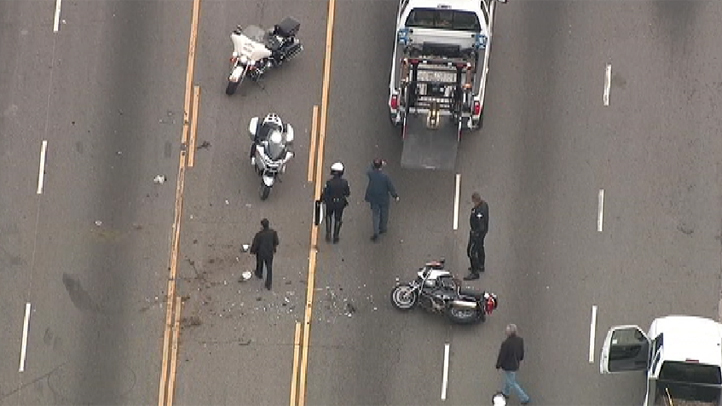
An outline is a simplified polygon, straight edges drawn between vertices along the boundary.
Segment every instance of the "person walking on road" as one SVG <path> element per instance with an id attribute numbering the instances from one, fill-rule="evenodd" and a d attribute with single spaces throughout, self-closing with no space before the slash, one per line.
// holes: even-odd
<path id="1" fill-rule="evenodd" d="M 337 162 L 330 166 L 332 178 L 327 181 L 321 195 L 321 199 L 324 203 L 326 208 L 326 242 L 331 241 L 332 225 L 333 227 L 333 243 L 338 244 L 344 208 L 349 204 L 347 199 L 350 195 L 350 189 L 348 181 L 342 177 L 344 173 L 344 167 L 341 162 Z"/>
<path id="2" fill-rule="evenodd" d="M 382 172 L 382 168 L 386 163 L 381 159 L 375 159 L 371 167 L 367 172 L 368 181 L 369 180 L 365 195 L 365 201 L 369 203 L 372 212 L 373 226 L 373 233 L 371 240 L 375 242 L 379 239 L 379 235 L 387 232 L 387 225 L 390 202 L 390 195 L 397 201 L 399 201 L 399 197 L 390 178 L 386 173 Z"/>
<path id="3" fill-rule="evenodd" d="M 250 249 L 250 253 L 256 256 L 256 267 L 255 274 L 259 279 L 263 279 L 263 267 L 266 266 L 266 276 L 265 287 L 270 291 L 272 286 L 272 266 L 274 255 L 279 244 L 279 239 L 276 231 L 271 228 L 268 219 L 264 218 L 261 222 L 262 229 L 255 235 Z"/>
<path id="4" fill-rule="evenodd" d="M 503 369 L 505 382 L 501 393 L 508 399 L 512 389 L 516 392 L 520 399 L 522 405 L 526 405 L 530 402 L 530 398 L 523 390 L 516 379 L 516 373 L 518 370 L 521 362 L 524 358 L 524 346 L 523 339 L 517 335 L 517 326 L 509 323 L 506 327 L 506 334 L 507 338 L 502 342 L 499 352 L 496 364 L 496 369 Z"/>
<path id="5" fill-rule="evenodd" d="M 489 223 L 489 208 L 487 202 L 482 199 L 479 193 L 474 192 L 472 195 L 472 201 L 474 205 L 471 211 L 470 218 L 470 232 L 467 247 L 467 255 L 470 260 L 470 274 L 463 278 L 465 281 L 478 279 L 480 272 L 485 272 L 485 255 L 484 240 L 488 231 Z"/>

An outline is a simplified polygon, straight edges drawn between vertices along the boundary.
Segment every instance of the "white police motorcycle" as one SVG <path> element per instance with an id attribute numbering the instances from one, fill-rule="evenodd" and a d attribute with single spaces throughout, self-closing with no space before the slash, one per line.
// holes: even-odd
<path id="1" fill-rule="evenodd" d="M 251 164 L 262 180 L 260 192 L 261 201 L 267 199 L 273 186 L 286 169 L 286 165 L 294 155 L 292 148 L 294 137 L 293 127 L 287 123 L 283 123 L 280 117 L 274 113 L 270 113 L 261 120 L 259 117 L 253 117 L 249 124 L 249 135 L 253 142 L 250 153 Z"/>

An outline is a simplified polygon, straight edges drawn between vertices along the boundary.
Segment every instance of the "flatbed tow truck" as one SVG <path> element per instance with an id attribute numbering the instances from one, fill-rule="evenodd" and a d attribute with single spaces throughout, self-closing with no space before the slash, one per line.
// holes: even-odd
<path id="1" fill-rule="evenodd" d="M 400 0 L 398 13 L 396 36 L 390 80 L 388 104 L 392 123 L 400 127 L 404 144 L 400 165 L 405 168 L 451 170 L 455 167 L 458 148 L 463 130 L 478 130 L 482 126 L 484 100 L 491 45 L 492 28 L 496 2 L 506 2 L 506 0 Z"/>

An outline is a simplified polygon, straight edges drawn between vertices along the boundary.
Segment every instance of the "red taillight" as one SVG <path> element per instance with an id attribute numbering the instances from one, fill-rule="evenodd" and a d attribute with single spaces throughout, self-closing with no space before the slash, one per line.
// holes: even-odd
<path id="1" fill-rule="evenodd" d="M 398 97 L 397 95 L 393 95 L 391 99 L 390 104 L 391 109 L 396 110 L 398 107 Z"/>
<path id="2" fill-rule="evenodd" d="M 411 59 L 408 61 L 412 64 L 418 64 L 419 62 L 419 60 L 417 59 Z"/>
<path id="3" fill-rule="evenodd" d="M 490 297 L 488 299 L 487 297 L 485 304 L 485 308 L 486 314 L 491 314 L 496 308 L 496 303 L 494 299 Z"/>
<path id="4" fill-rule="evenodd" d="M 230 59 L 230 63 L 233 64 L 235 64 L 237 60 L 237 57 L 231 57 Z"/>
<path id="5" fill-rule="evenodd" d="M 480 115 L 481 113 L 481 105 L 479 101 L 474 101 L 473 110 L 473 115 L 476 116 Z"/>

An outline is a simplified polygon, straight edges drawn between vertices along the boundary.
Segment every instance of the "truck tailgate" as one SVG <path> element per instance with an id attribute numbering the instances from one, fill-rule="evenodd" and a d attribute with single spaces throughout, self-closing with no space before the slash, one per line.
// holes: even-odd
<path id="1" fill-rule="evenodd" d="M 455 166 L 459 140 L 459 128 L 446 120 L 436 129 L 430 129 L 426 126 L 425 117 L 421 115 L 417 116 L 409 115 L 406 119 L 404 131 L 403 149 L 401 159 L 401 167 L 412 169 L 422 169 L 453 170 Z"/>

